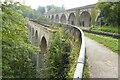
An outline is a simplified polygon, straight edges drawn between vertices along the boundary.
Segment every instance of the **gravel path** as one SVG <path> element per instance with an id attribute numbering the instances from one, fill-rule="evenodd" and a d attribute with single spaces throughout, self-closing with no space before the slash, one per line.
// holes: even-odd
<path id="1" fill-rule="evenodd" d="M 89 72 L 89 77 L 92 78 L 118 78 L 118 57 L 117 53 L 112 52 L 112 51 L 103 45 L 98 43 L 95 41 L 87 37 L 85 37 L 86 45 L 86 50 L 88 58 Z"/>

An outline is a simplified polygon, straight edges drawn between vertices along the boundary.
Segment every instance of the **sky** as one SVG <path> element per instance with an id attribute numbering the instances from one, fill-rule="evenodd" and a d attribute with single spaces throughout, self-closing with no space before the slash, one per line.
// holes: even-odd
<path id="1" fill-rule="evenodd" d="M 37 9 L 38 6 L 44 6 L 44 7 L 48 5 L 52 5 L 52 4 L 56 6 L 62 7 L 63 4 L 65 8 L 65 9 L 69 9 L 77 7 L 79 7 L 92 4 L 97 3 L 98 0 L 15 0 L 13 1 L 18 1 L 23 2 L 28 5 L 30 5 L 33 9 Z"/>

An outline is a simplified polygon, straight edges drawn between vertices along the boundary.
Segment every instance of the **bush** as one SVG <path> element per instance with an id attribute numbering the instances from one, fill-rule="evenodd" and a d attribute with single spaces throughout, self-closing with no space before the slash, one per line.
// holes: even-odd
<path id="1" fill-rule="evenodd" d="M 46 69 L 47 71 L 46 75 L 48 76 L 45 76 L 51 78 L 64 79 L 70 79 L 70 78 L 72 79 L 73 77 L 77 62 L 79 54 L 80 46 L 80 42 L 78 40 L 74 41 L 74 39 L 70 33 L 70 31 L 68 30 L 64 30 L 64 28 L 60 27 L 62 28 L 58 28 L 58 31 L 52 36 L 52 40 L 50 45 L 48 49 L 48 55 L 46 59 L 46 67 L 47 65 Z"/>
<path id="2" fill-rule="evenodd" d="M 68 59 L 68 55 L 70 54 L 68 54 L 70 50 L 68 49 L 70 49 L 69 46 L 70 46 L 69 39 L 68 40 L 67 34 L 66 34 L 64 29 L 59 29 L 59 31 L 54 34 L 52 38 L 53 38 L 51 42 L 51 45 L 49 46 L 47 60 L 46 59 L 47 71 L 47 77 L 51 78 L 55 78 L 64 79 L 66 76 L 67 74 L 68 62 L 69 64 Z"/>

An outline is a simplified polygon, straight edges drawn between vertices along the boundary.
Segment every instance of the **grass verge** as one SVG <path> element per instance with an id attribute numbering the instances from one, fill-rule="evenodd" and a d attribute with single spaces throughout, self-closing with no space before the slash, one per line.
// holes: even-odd
<path id="1" fill-rule="evenodd" d="M 88 63 L 88 58 L 86 54 L 85 58 L 85 62 L 83 75 L 83 79 L 88 80 L 89 76 L 89 72 Z"/>
<path id="2" fill-rule="evenodd" d="M 120 47 L 120 45 L 118 45 L 118 39 L 117 39 L 110 37 L 103 36 L 99 35 L 92 34 L 90 33 L 86 33 L 85 31 L 85 36 L 86 36 L 93 39 L 98 42 L 104 45 L 110 49 L 114 52 L 118 53 L 120 56 L 120 50 L 117 48 Z"/>
<path id="3" fill-rule="evenodd" d="M 107 32 L 114 33 L 119 33 L 120 34 L 119 30 L 118 32 L 118 27 L 106 26 L 93 26 L 95 27 L 91 27 L 90 30 L 99 31 Z"/>

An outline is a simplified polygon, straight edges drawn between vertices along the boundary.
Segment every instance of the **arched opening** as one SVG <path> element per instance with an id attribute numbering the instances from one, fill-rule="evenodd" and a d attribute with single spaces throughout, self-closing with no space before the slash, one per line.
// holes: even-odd
<path id="1" fill-rule="evenodd" d="M 32 28 L 32 36 L 34 36 L 34 28 Z"/>
<path id="2" fill-rule="evenodd" d="M 43 53 L 47 53 L 47 42 L 44 36 L 43 36 L 41 40 L 41 45 L 40 46 L 42 54 Z"/>
<path id="3" fill-rule="evenodd" d="M 91 25 L 91 17 L 89 12 L 85 11 L 81 13 L 80 18 L 80 26 L 90 27 Z"/>
<path id="4" fill-rule="evenodd" d="M 51 20 L 53 23 L 54 21 L 54 15 L 52 15 Z"/>
<path id="5" fill-rule="evenodd" d="M 66 17 L 63 13 L 60 20 L 61 23 L 66 23 Z"/>
<path id="6" fill-rule="evenodd" d="M 72 25 L 76 25 L 76 18 L 74 13 L 71 13 L 68 18 L 68 23 Z"/>
<path id="7" fill-rule="evenodd" d="M 59 22 L 59 15 L 56 15 L 55 20 L 55 22 Z"/>
<path id="8" fill-rule="evenodd" d="M 37 47 L 38 47 L 38 31 L 36 29 L 35 33 L 35 37 L 33 34 L 32 40 L 32 44 Z M 35 63 L 36 63 L 37 59 L 36 61 L 37 55 L 36 54 L 32 54 L 32 58 Z"/>
<path id="9" fill-rule="evenodd" d="M 44 36 L 43 36 L 41 40 L 40 48 L 41 50 L 39 55 L 38 64 L 39 68 L 44 68 L 44 65 L 45 57 L 47 53 L 47 42 Z"/>
<path id="10" fill-rule="evenodd" d="M 34 45 L 37 46 L 38 46 L 38 31 L 36 30 L 35 34 Z"/>
<path id="11" fill-rule="evenodd" d="M 48 18 L 50 21 L 50 16 Z"/>

